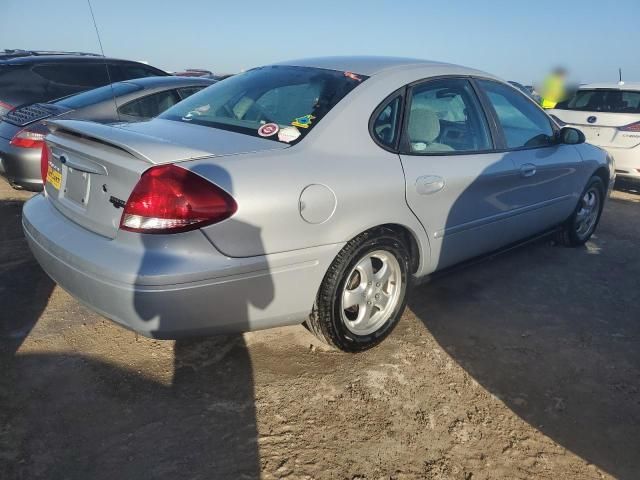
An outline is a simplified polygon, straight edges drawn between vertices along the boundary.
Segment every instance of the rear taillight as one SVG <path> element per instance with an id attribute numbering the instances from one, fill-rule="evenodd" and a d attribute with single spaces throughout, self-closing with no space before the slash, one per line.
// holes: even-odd
<path id="1" fill-rule="evenodd" d="M 15 147 L 28 148 L 42 148 L 45 136 L 50 132 L 43 124 L 36 124 L 23 129 L 16 133 L 9 143 Z"/>
<path id="2" fill-rule="evenodd" d="M 175 165 L 151 167 L 144 173 L 133 190 L 125 206 L 120 225 L 123 230 L 146 233 L 170 233 L 187 231 L 227 219 L 237 211 L 237 203 L 227 192 L 196 174 Z"/>
<path id="3" fill-rule="evenodd" d="M 50 149 L 46 143 L 43 143 L 42 147 L 40 164 L 41 174 L 43 184 L 46 183 L 47 176 L 48 172 L 50 153 Z"/>
<path id="4" fill-rule="evenodd" d="M 556 116 L 552 114 L 550 114 L 550 117 L 561 127 L 566 126 L 567 124 L 567 123 L 563 121 Z"/>
<path id="5" fill-rule="evenodd" d="M 640 122 L 636 122 L 625 126 L 619 127 L 618 126 L 618 130 L 622 131 L 635 132 L 640 132 Z"/>

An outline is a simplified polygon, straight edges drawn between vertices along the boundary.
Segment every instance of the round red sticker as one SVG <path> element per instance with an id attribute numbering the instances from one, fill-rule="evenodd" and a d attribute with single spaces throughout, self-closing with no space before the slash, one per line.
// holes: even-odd
<path id="1" fill-rule="evenodd" d="M 279 127 L 277 124 L 273 123 L 269 123 L 262 125 L 258 130 L 258 134 L 263 137 L 266 137 L 271 136 L 275 134 L 279 131 Z"/>

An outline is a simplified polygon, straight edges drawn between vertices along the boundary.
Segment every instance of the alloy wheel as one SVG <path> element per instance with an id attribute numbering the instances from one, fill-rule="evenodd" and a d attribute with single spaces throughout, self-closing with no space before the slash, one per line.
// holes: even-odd
<path id="1" fill-rule="evenodd" d="M 402 272 L 398 261 L 394 255 L 384 250 L 378 250 L 369 253 L 359 260 L 349 274 L 341 295 L 341 301 L 340 310 L 343 323 L 349 331 L 357 335 L 368 335 L 376 331 L 388 321 L 397 306 L 401 292 Z"/>

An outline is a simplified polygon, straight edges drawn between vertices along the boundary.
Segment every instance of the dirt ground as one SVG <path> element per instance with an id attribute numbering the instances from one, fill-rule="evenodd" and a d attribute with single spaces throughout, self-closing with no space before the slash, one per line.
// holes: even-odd
<path id="1" fill-rule="evenodd" d="M 561 479 L 640 478 L 640 193 L 630 188 L 613 193 L 596 236 L 584 249 L 564 249 L 543 240 L 434 280 L 415 289 L 412 300 L 397 330 L 379 348 L 353 357 L 324 349 L 301 326 L 235 336 L 172 342 L 140 338 L 82 307 L 46 277 L 28 252 L 20 227 L 20 210 L 27 196 L 2 185 L 0 189 L 0 336 L 0 479 L 8 479 L 363 479 Z"/>

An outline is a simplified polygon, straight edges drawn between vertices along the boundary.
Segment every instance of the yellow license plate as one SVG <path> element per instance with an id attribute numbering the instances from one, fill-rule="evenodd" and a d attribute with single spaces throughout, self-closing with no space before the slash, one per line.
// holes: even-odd
<path id="1" fill-rule="evenodd" d="M 47 180 L 55 189 L 59 190 L 61 186 L 61 184 L 62 176 L 60 172 L 58 172 L 51 168 L 50 167 L 47 173 Z"/>

